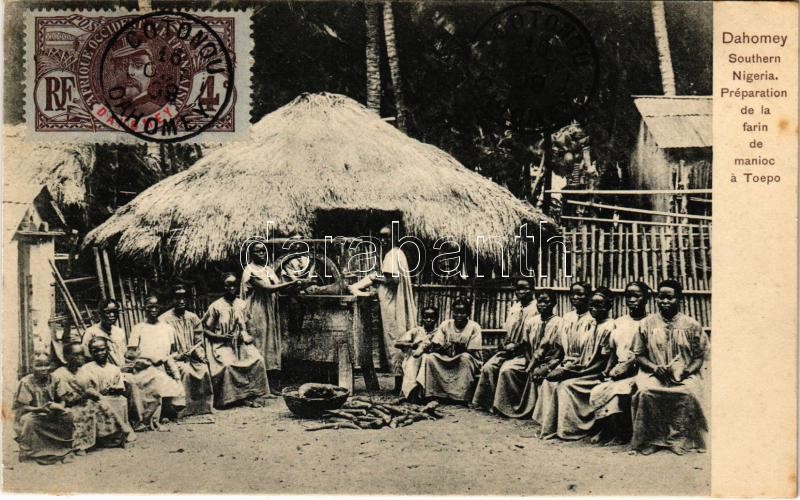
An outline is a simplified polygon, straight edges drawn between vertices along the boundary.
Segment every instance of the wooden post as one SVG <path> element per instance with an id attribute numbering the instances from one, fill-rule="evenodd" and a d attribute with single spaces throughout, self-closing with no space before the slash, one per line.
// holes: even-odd
<path id="1" fill-rule="evenodd" d="M 353 368 L 353 360 L 350 355 L 350 350 L 348 347 L 348 340 L 345 335 L 337 333 L 337 350 L 338 378 L 337 385 L 346 389 L 352 394 L 354 385 Z M 355 327 L 356 320 L 354 314 L 353 322 Z M 357 312 L 356 308 L 353 312 Z"/>
<path id="2" fill-rule="evenodd" d="M 542 252 L 548 250 L 545 246 L 542 241 L 537 240 L 536 244 L 537 252 L 537 262 L 536 277 L 535 281 L 538 286 L 543 286 L 544 284 L 542 280 Z"/>
<path id="3" fill-rule="evenodd" d="M 606 251 L 605 246 L 605 231 L 599 229 L 597 233 L 597 249 L 601 254 L 597 256 L 597 267 L 595 272 L 597 273 L 597 282 L 602 284 L 604 275 L 603 270 L 603 265 L 605 265 L 605 255 Z M 596 229 L 593 227 L 592 232 Z M 608 285 L 610 286 L 613 284 L 609 283 Z"/>
<path id="4" fill-rule="evenodd" d="M 667 245 L 667 241 L 664 227 L 662 227 L 660 233 L 661 254 L 662 266 L 662 279 L 666 279 L 669 278 L 669 257 Z"/>
<path id="5" fill-rule="evenodd" d="M 107 252 L 104 248 L 102 251 L 102 255 L 104 266 L 107 276 L 108 289 L 108 293 L 110 298 L 116 300 L 116 297 L 113 284 L 113 280 L 111 271 L 110 262 Z"/>
<path id="6" fill-rule="evenodd" d="M 635 222 L 632 226 L 633 246 L 633 270 L 635 279 L 640 278 L 639 263 L 640 252 L 638 242 L 638 226 Z M 627 269 L 626 272 L 627 275 Z"/>
<path id="7" fill-rule="evenodd" d="M 73 322 L 75 325 L 79 335 L 82 337 L 85 330 L 85 326 L 81 318 L 79 309 L 73 300 L 68 288 L 56 266 L 52 260 L 48 260 L 54 277 L 64 299 Z"/>
<path id="8" fill-rule="evenodd" d="M 136 293 L 136 287 L 132 279 L 128 279 L 128 285 L 130 290 L 130 294 L 132 305 L 132 324 L 134 325 L 140 322 L 141 318 L 138 297 Z"/>
<path id="9" fill-rule="evenodd" d="M 619 236 L 617 244 L 619 249 L 619 258 L 618 267 L 619 271 L 616 276 L 616 281 L 618 286 L 623 287 L 628 280 L 628 271 L 630 256 L 627 250 L 627 239 L 625 227 L 621 225 L 619 228 Z M 620 310 L 624 311 L 624 308 Z M 624 303 L 624 298 L 622 300 Z"/>
<path id="10" fill-rule="evenodd" d="M 659 280 L 658 250 L 657 245 L 657 236 L 655 227 L 650 227 L 650 240 L 651 250 L 650 254 L 651 258 L 653 281 L 653 285 L 655 286 Z"/>
<path id="11" fill-rule="evenodd" d="M 577 255 L 578 251 L 577 244 L 577 229 L 570 230 L 570 241 L 571 245 L 570 250 L 571 272 L 571 277 L 573 282 L 580 279 L 577 272 Z"/>
<path id="12" fill-rule="evenodd" d="M 108 298 L 104 281 L 104 275 L 102 270 L 102 266 L 101 259 L 98 248 L 94 245 L 92 248 L 95 259 L 95 264 L 98 282 L 99 287 L 101 291 L 101 295 L 104 300 Z"/>
<path id="13" fill-rule="evenodd" d="M 624 230 L 624 225 L 618 225 L 616 239 L 612 238 L 612 242 L 616 247 L 616 268 L 615 266 L 616 276 L 619 277 L 624 276 L 622 273 L 622 265 L 624 256 L 623 251 L 622 238 Z M 626 269 L 625 276 L 628 273 Z"/>
<path id="14" fill-rule="evenodd" d="M 353 333 L 358 336 L 358 340 L 357 344 L 359 347 L 357 355 L 362 374 L 365 382 L 365 386 L 368 391 L 376 391 L 380 390 L 379 382 L 374 367 L 372 351 L 372 340 L 371 335 L 367 331 L 366 324 L 363 320 L 362 315 L 366 313 L 367 308 L 362 306 L 359 299 L 353 300 Z"/>
<path id="15" fill-rule="evenodd" d="M 696 286 L 700 285 L 697 280 L 697 264 L 695 252 L 694 235 L 694 230 L 690 225 L 687 229 L 688 234 L 689 258 L 689 263 L 691 270 L 691 276 Z"/>
<path id="16" fill-rule="evenodd" d="M 683 239 L 683 229 L 679 226 L 675 229 L 677 229 L 678 257 L 679 255 L 678 262 L 679 260 L 680 269 L 678 273 L 675 273 L 677 277 L 687 276 L 687 279 L 689 274 L 686 269 L 686 262 L 688 259 L 685 255 L 685 247 Z"/>
<path id="17" fill-rule="evenodd" d="M 123 285 L 123 281 L 120 273 L 118 276 L 120 295 L 120 299 L 122 310 L 122 314 L 120 314 L 123 329 L 127 331 L 131 330 L 133 325 L 130 322 L 128 307 L 125 291 Z"/>
<path id="18" fill-rule="evenodd" d="M 586 280 L 589 279 L 587 270 L 589 257 L 588 252 L 588 230 L 586 226 L 583 226 L 582 230 L 581 249 L 581 259 L 582 275 L 582 279 Z"/>
<path id="19" fill-rule="evenodd" d="M 543 155 L 541 175 L 543 176 L 543 181 L 542 212 L 547 214 L 549 210 L 551 202 L 552 174 L 550 164 L 552 160 L 552 137 L 550 133 L 545 132 L 543 135 L 543 142 L 542 147 Z"/>
<path id="20" fill-rule="evenodd" d="M 702 277 L 702 284 L 704 291 L 709 289 L 707 277 L 708 277 L 708 265 L 706 251 L 707 250 L 706 241 L 709 241 L 710 241 L 710 231 L 709 233 L 708 240 L 704 234 L 704 226 L 700 225 L 698 229 L 700 238 L 699 237 L 700 256 L 703 270 L 701 275 Z"/>

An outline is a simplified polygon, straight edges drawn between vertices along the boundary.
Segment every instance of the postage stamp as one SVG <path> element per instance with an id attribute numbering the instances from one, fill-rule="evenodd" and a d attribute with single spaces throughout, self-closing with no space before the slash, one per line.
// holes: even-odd
<path id="1" fill-rule="evenodd" d="M 581 113 L 598 88 L 599 62 L 598 52 L 590 32 L 578 18 L 568 10 L 556 5 L 533 2 L 507 8 L 498 12 L 482 25 L 472 41 L 470 69 L 486 99 L 480 106 L 485 119 L 504 122 L 515 128 L 534 131 L 554 130 L 567 125 Z"/>
<path id="2" fill-rule="evenodd" d="M 109 142 L 218 143 L 241 139 L 248 135 L 250 118 L 250 75 L 252 42 L 249 11 L 159 11 L 143 14 L 119 11 L 33 11 L 26 17 L 26 75 L 25 108 L 28 140 L 58 140 L 89 143 Z"/>

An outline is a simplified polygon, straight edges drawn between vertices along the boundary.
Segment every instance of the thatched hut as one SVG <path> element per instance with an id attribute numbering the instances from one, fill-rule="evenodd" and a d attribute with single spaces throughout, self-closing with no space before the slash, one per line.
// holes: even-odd
<path id="1" fill-rule="evenodd" d="M 86 236 L 86 245 L 114 244 L 117 256 L 140 259 L 159 254 L 180 269 L 237 257 L 241 243 L 254 236 L 300 234 L 316 235 L 319 214 L 337 210 L 401 212 L 405 231 L 429 242 L 444 236 L 462 241 L 473 254 L 489 258 L 498 257 L 498 247 L 478 244 L 477 236 L 506 238 L 510 243 L 522 222 L 552 222 L 530 205 L 516 198 L 506 189 L 461 165 L 455 158 L 437 148 L 408 137 L 357 102 L 339 94 L 304 94 L 255 123 L 250 142 L 229 144 L 213 151 L 188 169 L 167 178 L 147 189 Z"/>
<path id="2" fill-rule="evenodd" d="M 23 183 L 38 186 L 46 186 L 61 207 L 70 207 L 85 208 L 87 202 L 86 195 L 86 180 L 95 166 L 95 146 L 45 142 L 33 143 L 24 141 L 25 124 L 6 126 L 4 130 L 5 168 L 5 177 L 15 183 Z"/>

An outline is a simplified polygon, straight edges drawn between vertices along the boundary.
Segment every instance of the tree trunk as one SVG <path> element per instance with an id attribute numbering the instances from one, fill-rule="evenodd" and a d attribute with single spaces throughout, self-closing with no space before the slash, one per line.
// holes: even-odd
<path id="1" fill-rule="evenodd" d="M 402 83 L 395 34 L 394 19 L 391 2 L 386 1 L 383 5 L 383 24 L 388 64 L 390 73 L 395 101 L 396 115 L 396 127 L 400 130 L 406 132 L 406 111 L 402 88 Z"/>
<path id="2" fill-rule="evenodd" d="M 551 199 L 552 195 L 549 191 L 552 185 L 552 168 L 551 164 L 553 155 L 552 150 L 552 135 L 547 132 L 544 133 L 543 150 L 543 158 L 542 162 L 543 166 L 542 171 L 543 181 L 542 190 L 543 188 L 542 204 L 541 209 L 544 214 L 550 215 L 551 203 Z"/>
<path id="3" fill-rule="evenodd" d="M 651 0 L 651 7 L 656 45 L 658 53 L 659 65 L 661 74 L 663 91 L 664 95 L 671 96 L 676 95 L 675 81 L 669 44 L 664 4 L 663 0 Z"/>
<path id="4" fill-rule="evenodd" d="M 365 6 L 366 12 L 365 23 L 366 21 L 366 55 L 367 107 L 380 115 L 381 92 L 380 57 L 379 24 L 379 4 L 366 2 Z"/>

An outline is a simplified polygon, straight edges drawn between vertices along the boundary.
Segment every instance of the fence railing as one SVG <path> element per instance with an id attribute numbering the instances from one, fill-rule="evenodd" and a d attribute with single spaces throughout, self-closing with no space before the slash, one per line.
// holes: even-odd
<path id="1" fill-rule="evenodd" d="M 508 312 L 515 299 L 513 287 L 503 284 L 484 283 L 479 286 L 458 285 L 421 284 L 414 287 L 416 301 L 420 310 L 425 306 L 438 307 L 440 319 L 450 318 L 452 302 L 459 296 L 466 296 L 472 303 L 471 317 L 485 329 L 501 329 Z M 704 328 L 711 329 L 711 291 L 699 290 L 684 290 L 683 312 L 695 318 Z M 565 287 L 553 287 L 557 297 L 556 314 L 564 314 L 572 309 L 568 297 L 569 289 Z M 612 317 L 618 317 L 626 314 L 622 288 L 611 288 L 617 295 L 613 301 Z M 656 311 L 655 299 L 651 298 L 648 307 L 648 311 Z"/>
<path id="2" fill-rule="evenodd" d="M 552 288 L 557 294 L 557 313 L 562 314 L 571 309 L 568 298 L 569 286 L 576 281 L 587 281 L 595 287 L 602 285 L 617 293 L 612 314 L 617 317 L 625 314 L 622 294 L 626 284 L 639 279 L 655 290 L 659 281 L 670 278 L 678 280 L 684 287 L 683 312 L 696 318 L 706 329 L 711 327 L 711 224 L 666 223 L 650 224 L 643 221 L 611 225 L 589 224 L 573 229 L 564 229 L 561 233 L 537 250 L 533 264 L 538 288 Z M 486 329 L 500 329 L 514 298 L 512 286 L 508 279 L 494 278 L 475 280 L 465 279 L 458 283 L 420 283 L 415 286 L 415 294 L 419 308 L 429 305 L 437 306 L 441 317 L 449 317 L 452 301 L 461 294 L 472 301 L 472 317 Z M 655 311 L 655 303 L 652 299 L 648 310 Z"/>
<path id="3" fill-rule="evenodd" d="M 682 283 L 684 288 L 683 310 L 707 328 L 711 326 L 711 226 L 706 224 L 651 225 L 646 222 L 631 222 L 608 227 L 592 224 L 563 231 L 539 250 L 534 258 L 527 261 L 536 269 L 537 287 L 553 288 L 557 296 L 557 312 L 562 315 L 571 309 L 568 299 L 569 286 L 577 280 L 587 280 L 594 286 L 605 285 L 618 294 L 614 301 L 613 312 L 614 317 L 625 314 L 622 293 L 627 283 L 636 279 L 644 281 L 653 289 L 661 279 L 672 278 Z M 471 317 L 486 329 L 500 329 L 514 300 L 513 285 L 507 277 L 457 279 L 442 283 L 421 282 L 414 285 L 414 292 L 419 311 L 428 304 L 438 308 L 441 319 L 450 317 L 452 301 L 459 296 L 467 296 L 472 304 Z M 118 276 L 119 268 L 110 281 L 104 276 L 105 289 L 123 304 L 120 325 L 128 333 L 133 325 L 144 320 L 144 298 L 155 288 L 141 277 Z M 195 311 L 200 315 L 216 296 L 193 294 Z M 80 299 L 82 311 L 93 308 L 95 296 L 89 304 Z M 655 311 L 655 304 L 651 302 L 649 310 Z"/>
<path id="4" fill-rule="evenodd" d="M 704 224 L 649 225 L 645 223 L 626 223 L 607 229 L 593 224 L 563 231 L 559 238 L 544 247 L 539 253 L 537 267 L 539 282 L 544 286 L 567 286 L 575 280 L 587 280 L 595 286 L 602 285 L 621 290 L 626 283 L 635 279 L 641 279 L 652 286 L 662 279 L 673 278 L 681 282 L 686 290 L 711 291 L 711 226 Z"/>

